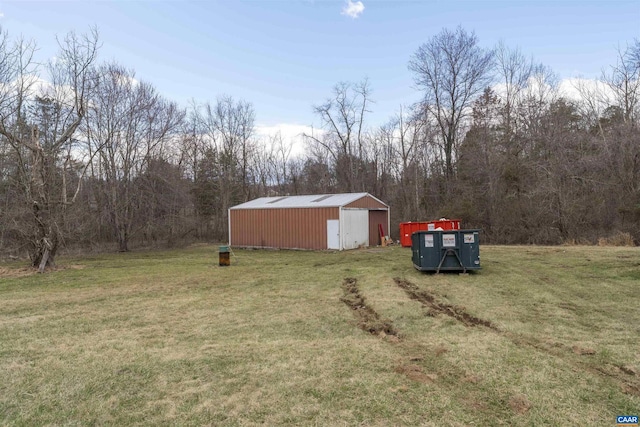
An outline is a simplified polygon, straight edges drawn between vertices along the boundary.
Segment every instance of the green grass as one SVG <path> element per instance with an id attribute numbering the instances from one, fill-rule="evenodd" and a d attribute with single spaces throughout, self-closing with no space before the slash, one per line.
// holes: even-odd
<path id="1" fill-rule="evenodd" d="M 8 425 L 412 425 L 614 425 L 616 414 L 637 414 L 640 409 L 640 252 L 639 248 L 481 246 L 483 270 L 476 274 L 423 274 L 411 267 L 411 250 L 399 247 L 341 252 L 256 251 L 236 250 L 230 267 L 217 267 L 216 246 L 195 246 L 185 250 L 106 255 L 58 260 L 65 268 L 45 275 L 29 274 L 14 264 L 0 267 L 0 425 Z M 344 278 L 354 278 L 367 305 L 398 332 L 398 336 L 372 335 L 359 328 L 358 312 L 342 302 Z M 407 280 L 442 304 L 449 304 L 496 327 L 468 326 L 409 297 L 394 279 Z"/>

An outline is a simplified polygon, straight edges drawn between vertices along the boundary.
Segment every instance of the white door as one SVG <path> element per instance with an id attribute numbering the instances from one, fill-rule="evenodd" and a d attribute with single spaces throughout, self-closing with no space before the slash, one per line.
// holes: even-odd
<path id="1" fill-rule="evenodd" d="M 327 249 L 340 249 L 339 221 L 340 220 L 327 220 Z"/>
<path id="2" fill-rule="evenodd" d="M 354 249 L 360 246 L 369 246 L 369 213 L 368 209 L 342 209 L 341 214 L 343 223 L 342 244 L 342 249 Z"/>

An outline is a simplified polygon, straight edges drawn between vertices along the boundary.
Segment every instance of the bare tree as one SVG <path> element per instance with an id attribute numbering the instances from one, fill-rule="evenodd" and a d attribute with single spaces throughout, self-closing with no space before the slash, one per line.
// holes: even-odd
<path id="1" fill-rule="evenodd" d="M 278 194 L 282 194 L 286 193 L 286 185 L 289 178 L 289 170 L 288 172 L 289 163 L 293 146 L 291 142 L 287 143 L 284 140 L 280 132 L 279 132 L 269 138 L 269 161 Z"/>
<path id="2" fill-rule="evenodd" d="M 87 136 L 89 152 L 98 154 L 98 161 L 93 170 L 94 176 L 101 181 L 102 190 L 98 196 L 101 205 L 108 217 L 120 251 L 128 251 L 129 240 L 133 234 L 137 208 L 142 201 L 139 192 L 139 178 L 148 168 L 152 160 L 162 158 L 162 146 L 172 138 L 182 122 L 184 115 L 175 103 L 164 100 L 150 84 L 135 80 L 134 73 L 117 64 L 108 64 L 101 67 L 98 74 L 96 93 L 93 99 L 85 130 Z"/>
<path id="3" fill-rule="evenodd" d="M 73 147 L 76 142 L 76 132 L 86 114 L 88 101 L 93 82 L 93 69 L 99 45 L 97 30 L 93 29 L 87 34 L 79 36 L 71 32 L 63 40 L 58 40 L 59 52 L 55 60 L 49 62 L 46 68 L 48 81 L 39 80 L 38 75 L 42 68 L 34 59 L 35 43 L 18 40 L 12 44 L 5 32 L 0 35 L 0 133 L 15 153 L 18 164 L 18 176 L 25 209 L 29 212 L 30 219 L 23 230 L 23 234 L 28 243 L 31 262 L 42 272 L 48 266 L 53 266 L 57 251 L 64 238 L 64 219 L 67 209 L 73 204 L 80 189 L 80 179 L 76 179 L 75 188 L 68 188 L 67 179 L 74 169 Z"/>
<path id="4" fill-rule="evenodd" d="M 593 128 L 597 130 L 601 138 L 606 142 L 606 136 L 600 120 L 604 112 L 611 104 L 611 102 L 606 83 L 600 80 L 592 80 L 578 79 L 573 82 L 573 86 L 581 97 L 577 105 L 584 120 L 588 122 Z"/>
<path id="5" fill-rule="evenodd" d="M 426 142 L 424 137 L 426 130 L 429 126 L 428 119 L 416 116 L 415 112 L 401 107 L 399 111 L 389 124 L 392 133 L 391 137 L 394 169 L 399 187 L 396 195 L 400 201 L 400 207 L 404 220 L 418 220 L 422 214 L 421 209 L 422 177 L 429 169 L 428 159 L 422 157 Z"/>
<path id="6" fill-rule="evenodd" d="M 235 167 L 239 174 L 242 190 L 242 198 L 245 202 L 250 198 L 249 179 L 249 171 L 250 159 L 253 149 L 253 138 L 255 130 L 255 112 L 251 103 L 243 101 L 235 101 L 231 96 L 223 96 L 217 100 L 215 107 L 212 109 L 210 105 L 206 106 L 207 125 L 214 130 L 213 135 L 222 155 L 225 159 L 225 166 L 229 168 L 227 172 L 231 172 Z"/>
<path id="7" fill-rule="evenodd" d="M 528 85 L 522 90 L 518 105 L 518 119 L 522 125 L 522 133 L 519 143 L 513 145 L 512 155 L 516 157 L 521 155 L 525 152 L 534 150 L 537 143 L 539 142 L 537 137 L 541 132 L 542 123 L 544 118 L 547 114 L 549 107 L 559 98 L 558 85 L 558 78 L 549 67 L 539 65 L 534 68 Z"/>
<path id="8" fill-rule="evenodd" d="M 432 116 L 438 126 L 445 159 L 445 175 L 451 178 L 454 174 L 454 155 L 463 135 L 462 128 L 470 112 L 470 107 L 475 98 L 491 80 L 492 52 L 479 47 L 476 35 L 459 27 L 454 31 L 445 29 L 420 46 L 410 59 L 409 70 L 415 73 L 415 84 L 424 92 L 422 107 L 427 115 Z"/>
<path id="9" fill-rule="evenodd" d="M 207 147 L 205 151 L 205 164 L 208 170 L 198 168 L 203 174 L 196 182 L 196 195 L 211 206 L 205 210 L 208 216 L 215 221 L 215 238 L 223 239 L 228 233 L 227 210 L 236 203 L 249 200 L 252 195 L 252 166 L 256 148 L 254 139 L 255 125 L 255 113 L 251 103 L 228 96 L 221 96 L 214 105 L 206 103 L 198 114 L 199 131 Z M 216 201 L 213 204 L 206 201 Z"/>
<path id="10" fill-rule="evenodd" d="M 342 184 L 340 189 L 349 192 L 355 191 L 359 183 L 362 187 L 363 182 L 358 182 L 358 172 L 356 159 L 363 159 L 365 147 L 365 116 L 369 111 L 371 89 L 367 78 L 358 83 L 340 82 L 333 89 L 333 95 L 322 104 L 314 107 L 314 111 L 320 118 L 323 131 L 317 135 L 311 134 L 302 135 L 319 149 L 327 151 L 336 169 L 336 173 Z"/>
<path id="11" fill-rule="evenodd" d="M 640 42 L 636 41 L 634 46 L 629 46 L 624 50 L 618 49 L 617 56 L 617 63 L 611 66 L 609 73 L 603 72 L 602 80 L 604 81 L 614 95 L 614 100 L 615 104 L 622 109 L 625 122 L 630 123 L 634 123 L 637 119 L 639 114 L 640 98 L 640 62 L 638 58 L 640 50 Z"/>
<path id="12" fill-rule="evenodd" d="M 640 39 L 635 39 L 632 45 L 631 45 L 629 54 L 630 58 L 635 64 L 635 68 L 640 68 Z"/>
<path id="13" fill-rule="evenodd" d="M 180 140 L 180 164 L 182 165 L 186 175 L 194 182 L 197 178 L 197 172 L 199 164 L 204 154 L 206 144 L 203 135 L 200 131 L 200 115 L 198 109 L 198 105 L 192 100 L 189 104 L 189 106 L 185 112 L 185 116 L 181 132 L 182 136 Z"/>
<path id="14" fill-rule="evenodd" d="M 495 67 L 498 78 L 501 80 L 501 87 L 497 94 L 502 99 L 503 123 L 504 133 L 507 140 L 511 139 L 518 130 L 515 112 L 522 93 L 529 84 L 531 78 L 536 68 L 532 60 L 525 57 L 523 53 L 517 48 L 510 48 L 503 43 L 505 42 L 500 42 L 495 50 Z"/>

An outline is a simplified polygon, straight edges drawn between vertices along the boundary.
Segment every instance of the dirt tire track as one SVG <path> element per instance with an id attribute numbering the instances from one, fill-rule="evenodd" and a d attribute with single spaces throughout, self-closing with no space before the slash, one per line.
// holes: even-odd
<path id="1" fill-rule="evenodd" d="M 378 313 L 370 306 L 366 303 L 365 299 L 360 292 L 357 283 L 357 279 L 353 278 L 345 278 L 342 285 L 345 294 L 339 299 L 351 308 L 358 321 L 358 326 L 365 331 L 373 335 L 384 336 L 390 335 L 399 339 L 397 332 L 390 321 L 386 319 L 382 319 Z"/>
<path id="2" fill-rule="evenodd" d="M 549 347 L 531 339 L 517 335 L 508 331 L 503 331 L 489 321 L 478 318 L 467 313 L 462 307 L 438 302 L 433 294 L 421 289 L 416 285 L 408 281 L 395 277 L 394 281 L 411 299 L 416 300 L 436 313 L 442 313 L 456 319 L 468 327 L 479 326 L 484 326 L 508 339 L 517 346 L 525 346 L 572 363 L 582 370 L 610 378 L 618 382 L 625 393 L 640 396 L 640 381 L 636 380 L 635 371 L 624 366 L 612 365 L 607 365 L 603 367 L 593 366 L 586 362 L 565 357 L 568 354 L 576 352 L 563 344 L 558 347 Z M 587 355 L 592 353 L 583 353 Z"/>
<path id="3" fill-rule="evenodd" d="M 484 326 L 495 331 L 500 332 L 498 328 L 490 322 L 474 316 L 468 313 L 461 307 L 436 301 L 434 295 L 425 290 L 420 290 L 418 286 L 408 281 L 396 277 L 393 279 L 397 285 L 405 291 L 410 298 L 419 301 L 425 306 L 429 307 L 433 312 L 441 313 L 456 319 L 466 326 L 470 327 L 479 326 Z"/>

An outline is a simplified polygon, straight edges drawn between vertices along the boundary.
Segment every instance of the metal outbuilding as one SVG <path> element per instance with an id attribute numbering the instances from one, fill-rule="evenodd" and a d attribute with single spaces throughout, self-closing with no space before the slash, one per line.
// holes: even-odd
<path id="1" fill-rule="evenodd" d="M 352 249 L 364 246 L 374 246 L 381 243 L 379 231 L 381 226 L 384 234 L 388 236 L 390 223 L 389 206 L 368 193 L 347 193 L 343 194 L 332 194 L 268 197 L 260 198 L 229 208 L 229 242 L 231 246 L 240 247 L 295 249 L 332 249 L 337 250 Z"/>

